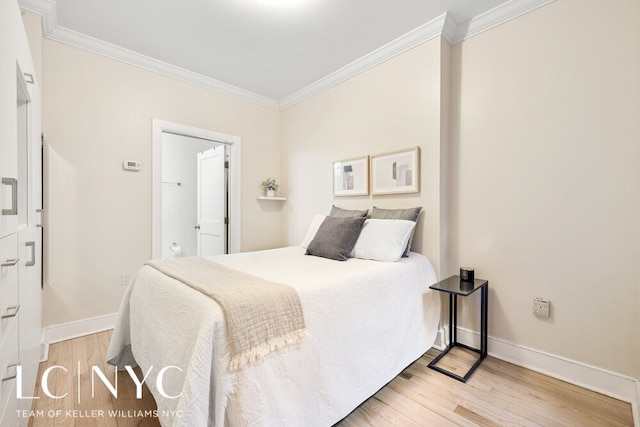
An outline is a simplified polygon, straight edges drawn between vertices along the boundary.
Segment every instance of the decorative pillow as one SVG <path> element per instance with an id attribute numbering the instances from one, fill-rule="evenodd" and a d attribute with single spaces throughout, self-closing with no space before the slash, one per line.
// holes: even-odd
<path id="1" fill-rule="evenodd" d="M 362 210 L 351 210 L 343 209 L 333 205 L 330 212 L 329 216 L 336 217 L 367 217 L 368 209 Z"/>
<path id="2" fill-rule="evenodd" d="M 374 206 L 372 212 L 371 219 L 382 219 L 408 220 L 416 222 L 420 214 L 422 207 L 409 208 L 405 209 L 380 209 Z M 409 238 L 403 257 L 408 257 L 415 229 L 415 227 Z"/>
<path id="3" fill-rule="evenodd" d="M 318 229 L 326 217 L 326 215 L 316 214 L 312 219 L 308 229 L 305 237 L 301 245 L 303 248 L 307 249 L 310 243 L 313 239 L 317 233 Z"/>
<path id="4" fill-rule="evenodd" d="M 329 216 L 324 219 L 313 239 L 309 244 L 307 248 L 306 255 L 313 255 L 341 261 L 347 260 L 357 240 L 366 219 L 363 217 L 354 218 L 334 217 Z"/>
<path id="5" fill-rule="evenodd" d="M 417 222 L 406 220 L 397 220 L 391 221 L 380 219 L 367 219 L 364 224 L 362 230 L 354 247 L 351 255 L 356 258 L 393 262 L 398 261 L 403 255 Z"/>

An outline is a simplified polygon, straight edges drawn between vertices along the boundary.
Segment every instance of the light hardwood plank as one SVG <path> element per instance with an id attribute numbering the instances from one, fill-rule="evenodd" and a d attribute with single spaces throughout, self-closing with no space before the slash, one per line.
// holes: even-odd
<path id="1" fill-rule="evenodd" d="M 629 404 L 517 366 L 491 357 L 486 358 L 467 383 L 462 383 L 428 368 L 428 363 L 440 353 L 432 348 L 409 367 L 335 426 L 342 427 L 415 426 L 499 426 L 510 425 L 533 426 L 633 426 L 632 412 Z M 159 427 L 158 419 L 150 417 L 127 417 L 128 411 L 156 410 L 154 401 L 148 388 L 144 387 L 142 399 L 136 399 L 135 385 L 126 372 L 116 372 L 106 361 L 106 354 L 111 334 L 111 330 L 51 345 L 49 352 L 49 360 L 40 364 L 38 380 L 46 368 L 55 365 L 65 367 L 69 372 L 58 369 L 52 370 L 49 381 L 50 391 L 56 395 L 68 394 L 64 399 L 50 399 L 45 396 L 40 383 L 36 384 L 34 410 L 59 411 L 61 415 L 57 417 L 35 417 L 30 419 L 29 426 L 36 427 L 66 426 L 73 427 Z M 456 347 L 439 365 L 463 374 L 476 358 L 475 353 Z M 91 388 L 91 366 L 97 366 L 113 384 L 118 380 L 118 397 L 114 397 L 104 384 L 96 378 L 93 396 Z M 103 411 L 103 417 L 67 416 L 73 410 L 80 411 L 75 414 L 90 414 L 92 410 Z M 80 399 L 78 403 L 77 381 L 80 377 Z M 119 411 L 121 416 L 109 416 L 109 411 Z M 139 368 L 136 374 L 141 377 Z"/>

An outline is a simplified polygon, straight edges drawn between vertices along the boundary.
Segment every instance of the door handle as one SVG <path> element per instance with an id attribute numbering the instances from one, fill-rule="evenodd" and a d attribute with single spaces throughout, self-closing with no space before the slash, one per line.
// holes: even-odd
<path id="1" fill-rule="evenodd" d="M 7 267 L 14 266 L 19 262 L 19 258 L 15 258 L 17 259 L 10 259 L 5 261 L 0 264 L 1 267 Z"/>
<path id="2" fill-rule="evenodd" d="M 18 363 L 14 363 L 9 365 L 8 365 L 6 369 L 6 376 L 2 378 L 2 382 L 5 382 L 16 378 L 17 376 L 17 369 Z M 9 373 L 11 368 L 15 369 L 13 373 Z"/>
<path id="3" fill-rule="evenodd" d="M 15 306 L 7 307 L 7 314 L 1 316 L 1 319 L 5 319 L 10 318 L 17 316 L 20 306 L 21 305 L 19 305 Z M 10 310 L 15 310 L 11 313 L 10 314 Z"/>
<path id="4" fill-rule="evenodd" d="M 200 230 L 200 225 L 199 224 L 194 227 L 196 230 Z"/>
<path id="5" fill-rule="evenodd" d="M 25 246 L 31 248 L 31 260 L 26 262 L 25 265 L 27 267 L 35 266 L 36 262 L 35 243 L 35 241 L 25 242 Z"/>
<path id="6" fill-rule="evenodd" d="M 2 215 L 18 215 L 18 207 L 17 198 L 18 194 L 17 187 L 18 181 L 14 178 L 10 178 L 2 177 L 2 185 L 6 185 L 11 187 L 12 194 L 11 198 L 12 202 L 12 206 L 11 209 L 2 209 Z"/>

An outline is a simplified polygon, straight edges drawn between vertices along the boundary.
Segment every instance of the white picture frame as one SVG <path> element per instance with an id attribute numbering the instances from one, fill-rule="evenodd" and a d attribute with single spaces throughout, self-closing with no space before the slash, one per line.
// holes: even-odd
<path id="1" fill-rule="evenodd" d="M 333 187 L 335 196 L 360 196 L 369 194 L 369 155 L 357 158 L 337 161 L 333 162 Z"/>
<path id="2" fill-rule="evenodd" d="M 407 193 L 414 193 L 419 191 L 420 173 L 420 152 L 419 147 L 415 147 L 371 156 L 371 195 L 381 195 Z"/>

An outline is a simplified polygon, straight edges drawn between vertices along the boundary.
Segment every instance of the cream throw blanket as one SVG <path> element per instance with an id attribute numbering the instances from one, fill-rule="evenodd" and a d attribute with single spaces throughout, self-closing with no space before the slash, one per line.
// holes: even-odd
<path id="1" fill-rule="evenodd" d="M 148 261 L 146 264 L 212 298 L 219 304 L 225 317 L 230 351 L 230 371 L 236 371 L 258 362 L 263 358 L 270 354 L 294 348 L 299 348 L 307 334 L 299 296 L 293 288 L 287 285 L 271 282 L 219 264 L 201 257 L 188 257 L 186 258 Z"/>

